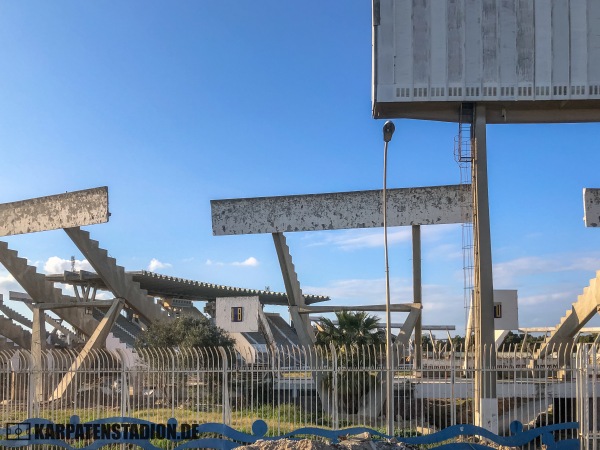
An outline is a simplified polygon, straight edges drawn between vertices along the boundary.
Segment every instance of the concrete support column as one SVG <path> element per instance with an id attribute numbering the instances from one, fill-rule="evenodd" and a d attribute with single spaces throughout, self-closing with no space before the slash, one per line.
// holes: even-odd
<path id="1" fill-rule="evenodd" d="M 474 122 L 472 127 L 473 141 L 472 149 L 473 155 L 472 191 L 473 195 L 474 245 L 475 275 L 474 304 L 475 358 L 475 395 L 474 402 L 475 424 L 496 433 L 498 429 L 498 403 L 496 391 L 496 374 L 492 369 L 496 364 L 494 333 L 494 317 L 492 263 L 488 190 L 486 134 L 486 107 L 478 104 L 475 108 Z"/>
<path id="2" fill-rule="evenodd" d="M 44 400 L 44 393 L 42 372 L 43 368 L 43 353 L 46 347 L 45 312 L 36 306 L 33 310 L 32 339 L 32 358 L 31 379 L 33 398 L 31 411 L 34 417 L 39 417 L 39 403 Z"/>
<path id="3" fill-rule="evenodd" d="M 422 304 L 422 291 L 421 268 L 421 234 L 420 225 L 412 225 L 412 247 L 413 269 L 413 302 L 417 304 Z M 415 338 L 414 343 L 415 349 L 414 369 L 419 370 L 422 366 L 422 311 L 421 311 L 414 328 Z"/>

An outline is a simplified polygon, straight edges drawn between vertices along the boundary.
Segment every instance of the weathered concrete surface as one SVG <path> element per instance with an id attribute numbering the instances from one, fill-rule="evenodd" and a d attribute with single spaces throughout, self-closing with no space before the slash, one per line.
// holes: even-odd
<path id="1" fill-rule="evenodd" d="M 0 236 L 4 236 L 95 224 L 104 223 L 109 220 L 108 201 L 108 187 L 103 187 L 91 189 L 50 196 L 9 203 L 0 204 Z"/>
<path id="2" fill-rule="evenodd" d="M 126 273 L 124 268 L 116 263 L 115 259 L 108 256 L 108 252 L 99 246 L 99 242 L 90 238 L 89 232 L 73 227 L 64 230 L 104 282 L 106 286 L 116 297 L 125 299 L 126 303 L 142 318 L 148 323 L 169 319 L 168 314 L 148 296 L 148 292 L 140 287 L 140 283 L 133 281 L 132 273 Z"/>
<path id="3" fill-rule="evenodd" d="M 29 349 L 31 344 L 31 333 L 30 333 L 12 322 L 11 318 L 5 317 L 0 314 L 0 337 L 4 337 L 11 340 L 17 345 L 25 349 Z M 0 304 L 3 300 L 3 296 L 4 295 L 0 294 Z M 6 346 L 9 348 L 11 346 Z"/>
<path id="4" fill-rule="evenodd" d="M 600 189 L 596 188 L 584 188 L 583 191 L 584 213 L 584 222 L 586 227 L 596 227 L 600 226 Z"/>
<path id="5" fill-rule="evenodd" d="M 86 362 L 92 350 L 101 348 L 105 345 L 106 339 L 120 312 L 124 304 L 123 299 L 116 298 L 107 312 L 100 322 L 97 328 L 87 341 L 84 347 L 61 380 L 49 400 L 55 400 L 59 399 L 67 392 L 73 381 L 79 373 L 78 369 L 82 367 Z"/>
<path id="6" fill-rule="evenodd" d="M 213 235 L 233 235 L 345 229 L 383 227 L 382 204 L 382 190 L 271 197 L 219 200 L 211 200 L 213 231 Z M 388 226 L 398 226 L 460 223 L 471 221 L 471 199 L 469 186 L 450 185 L 441 186 L 393 189 L 388 189 Z"/>
<path id="7" fill-rule="evenodd" d="M 78 300 L 74 297 L 63 295 L 61 290 L 55 287 L 53 283 L 47 281 L 44 275 L 37 273 L 37 269 L 33 266 L 27 264 L 27 259 L 18 256 L 17 252 L 8 248 L 8 243 L 0 241 L 0 262 L 11 274 L 33 300 L 37 303 L 64 303 L 69 304 Z M 91 336 L 98 325 L 98 321 L 91 316 L 72 308 L 57 310 L 57 315 L 61 318 L 65 320 L 87 336 Z"/>
<path id="8" fill-rule="evenodd" d="M 431 120 L 458 121 L 460 104 L 464 102 L 486 103 L 487 123 L 594 121 L 600 120 L 600 56 L 597 31 L 600 27 L 599 0 L 521 1 L 492 0 L 472 1 L 402 0 L 378 0 L 373 19 L 373 111 L 376 118 L 408 117 Z"/>
<path id="9" fill-rule="evenodd" d="M 20 347 L 25 349 L 29 349 L 31 345 L 31 333 L 28 331 L 15 324 L 9 319 L 3 316 L 0 316 L 0 335 L 12 341 Z"/>
<path id="10" fill-rule="evenodd" d="M 298 309 L 301 314 L 322 313 L 326 313 L 342 311 L 367 311 L 371 312 L 380 311 L 386 311 L 386 304 L 382 305 L 356 306 L 342 306 L 338 305 L 322 306 L 303 306 Z M 412 312 L 416 310 L 418 311 L 422 309 L 422 304 L 411 303 L 407 304 L 390 304 L 390 312 Z"/>

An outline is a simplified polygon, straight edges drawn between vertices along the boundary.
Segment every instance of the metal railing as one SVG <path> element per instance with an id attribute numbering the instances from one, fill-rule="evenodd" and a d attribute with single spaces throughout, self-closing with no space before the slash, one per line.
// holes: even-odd
<path id="1" fill-rule="evenodd" d="M 473 356 L 450 346 L 439 346 L 424 352 L 421 367 L 416 367 L 411 349 L 394 348 L 394 399 L 386 398 L 385 347 L 317 347 L 313 348 L 283 347 L 267 351 L 257 358 L 220 348 L 142 349 L 134 353 L 95 351 L 78 367 L 72 367 L 77 355 L 74 351 L 54 350 L 43 353 L 41 368 L 35 372 L 31 354 L 24 350 L 0 352 L 0 418 L 5 422 L 17 422 L 33 417 L 48 419 L 56 423 L 67 423 L 76 414 L 82 422 L 110 417 L 131 417 L 162 423 L 173 417 L 180 423 L 225 423 L 239 430 L 250 430 L 253 420 L 262 419 L 268 424 L 270 435 L 279 435 L 306 425 L 337 429 L 352 426 L 364 426 L 385 431 L 386 402 L 393 401 L 395 434 L 402 435 L 431 432 L 456 424 L 473 423 Z M 497 390 L 499 435 L 509 435 L 511 422 L 518 420 L 527 428 L 578 420 L 581 429 L 566 438 L 580 438 L 583 447 L 596 450 L 600 436 L 600 370 L 598 345 L 564 345 L 537 357 L 534 351 L 518 347 L 496 353 Z M 319 397 L 316 383 L 323 383 L 323 398 Z"/>

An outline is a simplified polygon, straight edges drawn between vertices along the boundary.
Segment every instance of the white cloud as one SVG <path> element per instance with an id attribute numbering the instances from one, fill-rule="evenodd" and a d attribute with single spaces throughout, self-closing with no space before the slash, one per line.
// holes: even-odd
<path id="1" fill-rule="evenodd" d="M 205 264 L 211 266 L 213 265 L 218 266 L 222 266 L 225 264 L 222 262 L 218 262 L 208 259 L 207 259 Z"/>
<path id="2" fill-rule="evenodd" d="M 42 261 L 34 261 L 27 259 L 27 264 L 34 267 L 39 271 L 40 267 L 40 266 L 42 263 Z"/>
<path id="3" fill-rule="evenodd" d="M 250 257 L 245 260 L 241 262 L 232 262 L 231 265 L 236 266 L 244 266 L 255 267 L 259 265 L 259 261 L 254 257 Z"/>
<path id="4" fill-rule="evenodd" d="M 558 303 L 565 306 L 565 308 L 577 299 L 577 293 L 575 292 L 563 291 L 565 292 L 551 292 L 547 293 L 524 296 L 519 298 L 519 306 L 531 306 L 552 303 Z"/>
<path id="5" fill-rule="evenodd" d="M 308 244 L 309 247 L 316 246 L 333 246 L 346 251 L 367 248 L 383 247 L 384 243 L 384 238 L 383 229 L 379 228 L 377 229 L 357 229 L 325 232 L 320 236 L 314 240 L 310 238 L 312 242 Z M 388 245 L 393 245 L 412 241 L 412 230 L 408 227 L 396 227 L 388 229 Z M 433 227 L 421 227 L 422 238 L 429 240 L 438 240 L 451 231 L 456 229 L 456 225 L 440 225 Z"/>
<path id="6" fill-rule="evenodd" d="M 168 263 L 164 263 L 153 257 L 148 266 L 148 270 L 152 272 L 161 269 L 172 267 L 172 264 Z"/>
<path id="7" fill-rule="evenodd" d="M 572 255 L 556 254 L 542 257 L 538 256 L 523 257 L 500 263 L 494 264 L 494 284 L 500 286 L 506 286 L 514 284 L 517 277 L 533 275 L 546 274 L 573 271 L 589 271 L 593 272 L 600 267 L 600 258 L 581 255 Z"/>
<path id="8" fill-rule="evenodd" d="M 260 264 L 256 258 L 251 256 L 243 261 L 236 261 L 227 263 L 218 261 L 214 261 L 210 259 L 207 259 L 205 264 L 211 266 L 226 266 L 224 265 L 233 266 L 255 267 Z"/>
<path id="9" fill-rule="evenodd" d="M 59 274 L 65 271 L 70 271 L 72 267 L 72 263 L 70 259 L 63 259 L 56 256 L 52 256 L 45 261 L 43 269 L 45 273 L 50 274 Z M 77 270 L 93 271 L 92 267 L 87 260 L 75 260 L 74 268 Z"/>
<path id="10" fill-rule="evenodd" d="M 443 259 L 446 260 L 461 260 L 463 257 L 463 251 L 459 244 L 439 244 L 427 249 L 426 256 L 428 259 L 435 260 Z"/>
<path id="11" fill-rule="evenodd" d="M 353 250 L 363 248 L 383 247 L 383 231 L 361 230 L 350 230 L 325 237 L 321 240 L 310 245 L 311 246 L 317 246 L 332 245 L 343 250 Z M 411 231 L 406 227 L 401 229 L 393 230 L 388 232 L 388 245 L 391 245 L 410 241 L 411 237 Z"/>
<path id="12" fill-rule="evenodd" d="M 17 291 L 21 289 L 19 285 L 11 274 L 7 272 L 3 273 L 0 273 L 0 291 Z"/>

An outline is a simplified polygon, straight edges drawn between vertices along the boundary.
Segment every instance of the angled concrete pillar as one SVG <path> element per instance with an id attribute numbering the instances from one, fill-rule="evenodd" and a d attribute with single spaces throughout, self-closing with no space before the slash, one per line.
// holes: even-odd
<path id="1" fill-rule="evenodd" d="M 128 305 L 148 323 L 169 319 L 168 315 L 160 306 L 156 304 L 148 296 L 147 291 L 141 288 L 139 283 L 135 282 L 132 275 L 125 272 L 125 269 L 117 264 L 115 259 L 109 256 L 107 251 L 99 246 L 99 242 L 90 238 L 90 233 L 77 227 L 64 229 L 66 233 L 92 266 L 96 272 L 102 279 L 108 289 L 112 292 L 114 296 L 126 299 Z"/>
<path id="2" fill-rule="evenodd" d="M 281 233 L 273 233 L 272 235 L 277 253 L 289 303 L 289 311 L 301 344 L 308 350 L 314 345 L 316 339 L 310 323 L 310 319 L 308 314 L 304 315 L 300 314 L 299 309 L 305 306 L 304 298 L 285 236 Z M 322 372 L 313 372 L 312 376 L 321 401 L 324 412 L 331 413 L 331 406 L 327 400 L 327 390 L 324 386 Z"/>
<path id="3" fill-rule="evenodd" d="M 273 238 L 281 269 L 289 304 L 289 311 L 301 344 L 308 347 L 314 344 L 315 340 L 314 334 L 310 325 L 310 321 L 308 316 L 304 317 L 299 313 L 299 308 L 305 307 L 305 301 L 286 240 L 285 236 L 281 233 L 272 233 Z"/>
<path id="4" fill-rule="evenodd" d="M 88 340 L 86 344 L 59 383 L 52 394 L 49 400 L 56 400 L 61 398 L 68 390 L 78 373 L 78 369 L 85 363 L 92 350 L 99 348 L 105 345 L 106 339 L 123 306 L 124 301 L 120 298 L 115 298 L 111 306 L 101 321 L 94 333 Z"/>

